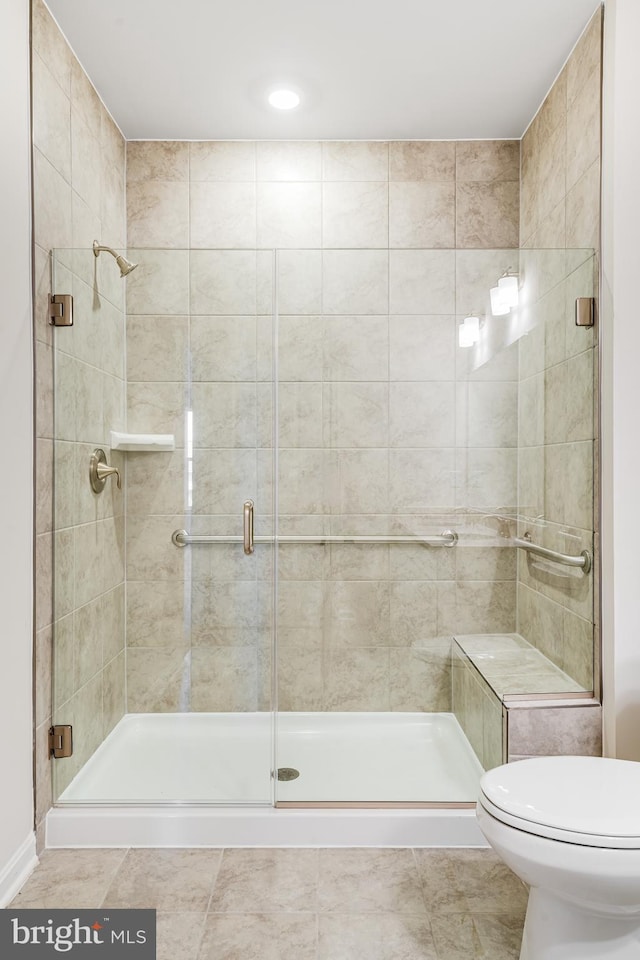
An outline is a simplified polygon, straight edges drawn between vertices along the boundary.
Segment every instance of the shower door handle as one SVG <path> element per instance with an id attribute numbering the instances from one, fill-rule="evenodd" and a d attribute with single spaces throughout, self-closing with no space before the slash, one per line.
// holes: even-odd
<path id="1" fill-rule="evenodd" d="M 251 555 L 254 551 L 254 503 L 251 499 L 244 502 L 243 515 L 243 545 L 245 555 Z"/>

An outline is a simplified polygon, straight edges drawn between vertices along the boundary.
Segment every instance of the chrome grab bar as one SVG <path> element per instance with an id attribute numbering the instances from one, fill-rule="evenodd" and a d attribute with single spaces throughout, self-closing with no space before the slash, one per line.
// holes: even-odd
<path id="1" fill-rule="evenodd" d="M 251 555 L 254 551 L 254 502 L 249 499 L 243 504 L 243 546 L 245 555 Z"/>
<path id="2" fill-rule="evenodd" d="M 529 538 L 530 534 L 525 533 L 523 538 L 514 538 L 513 542 L 515 546 L 537 556 L 542 557 L 566 566 L 582 568 L 582 573 L 587 574 L 591 571 L 592 565 L 592 558 L 589 551 L 584 550 L 578 555 L 567 555 L 538 545 L 531 542 Z"/>
<path id="3" fill-rule="evenodd" d="M 416 544 L 426 546 L 433 546 L 454 547 L 458 541 L 458 536 L 453 530 L 445 530 L 441 535 L 414 537 L 390 536 L 386 537 L 364 536 L 335 536 L 331 535 L 299 536 L 256 536 L 251 538 L 251 544 L 313 544 L 317 545 L 338 544 Z M 176 546 L 181 547 L 196 544 L 219 544 L 241 543 L 245 544 L 245 553 L 253 551 L 246 551 L 246 541 L 245 536 L 217 536 L 191 535 L 185 530 L 176 530 L 172 535 L 172 541 Z"/>

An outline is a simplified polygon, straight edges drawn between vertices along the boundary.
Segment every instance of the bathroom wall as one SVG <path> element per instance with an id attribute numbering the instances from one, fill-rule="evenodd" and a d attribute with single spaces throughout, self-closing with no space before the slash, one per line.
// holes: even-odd
<path id="1" fill-rule="evenodd" d="M 591 329 L 575 328 L 573 311 L 576 296 L 598 296 L 600 183 L 601 11 L 597 11 L 524 136 L 522 150 L 520 239 L 524 306 L 522 324 L 529 332 L 520 339 L 519 428 L 519 486 L 520 534 L 529 529 L 534 541 L 571 555 L 593 548 L 595 479 L 597 460 L 597 325 Z M 593 681 L 594 584 L 598 582 L 598 564 L 590 576 L 533 562 L 521 551 L 518 558 L 518 631 L 589 691 Z"/>
<path id="2" fill-rule="evenodd" d="M 55 763 L 58 792 L 91 754 L 124 712 L 124 533 L 123 496 L 111 484 L 99 499 L 92 494 L 88 480 L 89 455 L 96 445 L 108 449 L 109 430 L 124 420 L 124 313 L 123 286 L 112 258 L 95 261 L 90 247 L 94 238 L 119 247 L 124 244 L 124 140 L 41 0 L 33 0 L 33 147 L 36 399 L 36 818 L 39 828 L 51 801 L 52 767 Z M 75 326 L 53 330 L 48 324 L 48 297 L 51 291 L 51 249 L 63 248 L 56 266 L 56 292 L 74 294 Z M 53 721 L 74 724 L 74 758 L 48 761 L 47 730 Z M 52 637 L 56 635 L 55 710 L 51 699 Z M 56 383 L 54 412 L 54 358 Z"/>
<path id="3" fill-rule="evenodd" d="M 637 38 L 640 33 L 640 9 L 634 0 L 607 0 L 604 43 L 603 204 L 602 371 L 602 566 L 604 573 L 602 587 L 603 704 L 605 719 L 605 755 L 640 761 L 640 656 L 636 633 L 637 611 L 637 585 L 636 546 L 640 537 L 640 513 L 636 508 L 637 478 L 640 467 L 640 449 L 637 443 L 637 358 L 640 347 L 640 329 L 637 322 L 637 266 L 640 246 L 637 225 L 637 205 L 629 200 L 637 196 L 637 157 L 640 150 L 640 122 L 635 97 L 640 81 L 640 62 L 637 56 Z"/>
<path id="4" fill-rule="evenodd" d="M 183 525 L 197 533 L 239 534 L 243 499 L 254 497 L 262 531 L 271 521 L 270 255 L 255 248 L 279 247 L 279 436 L 281 533 L 416 535 L 454 527 L 462 537 L 456 550 L 406 546 L 281 547 L 279 553 L 279 707 L 286 710 L 450 710 L 450 634 L 515 630 L 515 555 L 500 536 L 500 521 L 484 515 L 515 511 L 517 450 L 517 346 L 509 347 L 480 367 L 457 344 L 457 315 L 483 308 L 487 290 L 512 262 L 519 236 L 519 142 L 258 142 L 130 142 L 127 146 L 128 246 L 140 266 L 128 281 L 127 356 L 129 430 L 176 433 L 176 454 L 128 454 L 127 567 L 128 601 L 128 710 L 249 710 L 268 707 L 269 558 L 262 552 L 247 560 L 239 547 L 174 548 L 170 533 Z M 193 456 L 185 458 L 185 410 L 192 410 Z M 188 462 L 192 461 L 193 491 L 189 493 Z"/>
<path id="5" fill-rule="evenodd" d="M 32 646 L 33 510 L 32 482 L 33 412 L 33 388 L 31 342 L 31 296 L 29 76 L 29 0 L 19 0 L 0 9 L 0 76 L 3 88 L 12 94 L 4 97 L 2 107 L 4 148 L 0 156 L 0 175 L 4 186 L 0 224 L 0 260 L 4 277 L 3 294 L 4 309 L 2 349 L 0 353 L 0 437 L 4 451 L 0 486 L 3 505 L 3 539 L 0 551 L 0 599 L 3 658 L 0 674 L 0 727 L 5 731 L 3 751 L 2 815 L 0 819 L 0 908 L 9 903 L 36 863 L 33 823 L 32 722 Z"/>

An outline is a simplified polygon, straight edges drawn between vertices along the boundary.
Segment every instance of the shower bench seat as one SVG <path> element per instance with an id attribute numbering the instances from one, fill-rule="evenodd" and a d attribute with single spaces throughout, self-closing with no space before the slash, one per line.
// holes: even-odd
<path id="1" fill-rule="evenodd" d="M 455 635 L 452 645 L 452 696 L 454 713 L 484 768 L 489 769 L 502 763 L 524 757 L 557 754 L 601 755 L 601 704 L 593 695 L 520 635 L 515 634 L 489 634 Z"/>

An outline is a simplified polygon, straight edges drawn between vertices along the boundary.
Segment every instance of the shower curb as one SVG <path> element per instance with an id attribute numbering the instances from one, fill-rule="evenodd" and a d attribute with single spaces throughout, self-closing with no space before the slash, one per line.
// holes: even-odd
<path id="1" fill-rule="evenodd" d="M 425 847 L 488 846 L 476 823 L 475 809 L 343 809 L 209 808 L 181 806 L 177 808 L 143 807 L 77 807 L 53 808 L 46 816 L 46 848 L 88 847 Z"/>

